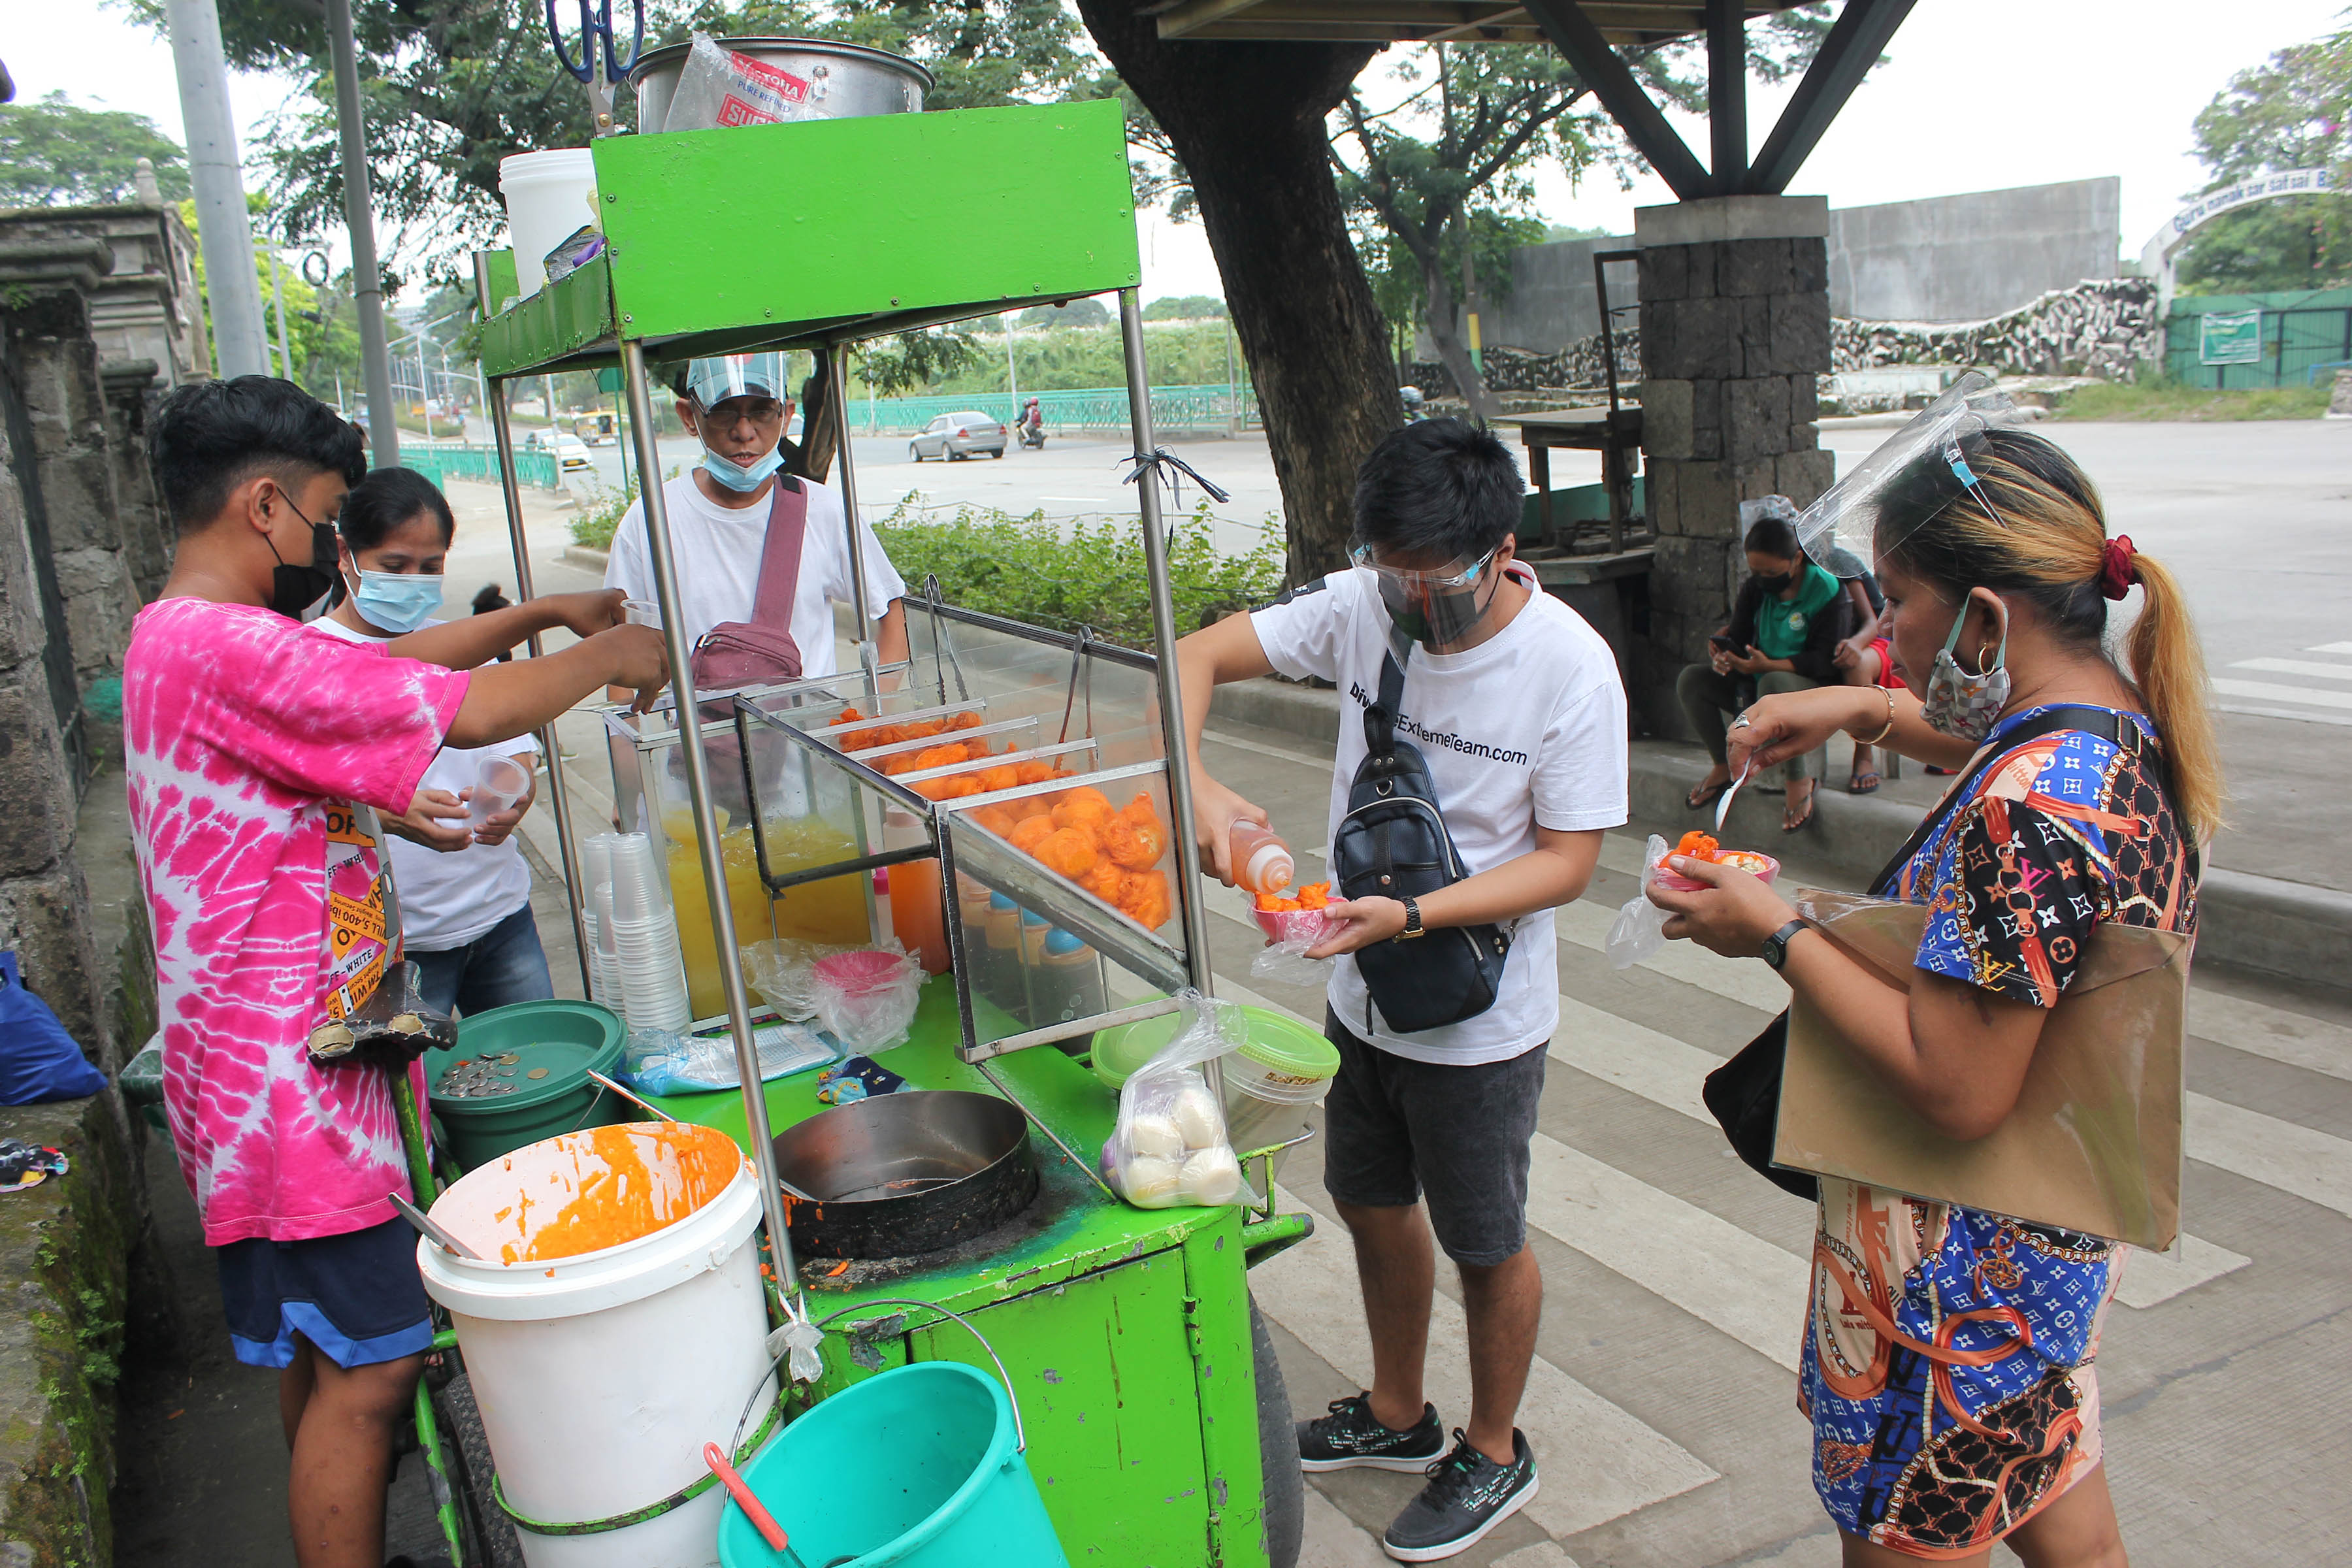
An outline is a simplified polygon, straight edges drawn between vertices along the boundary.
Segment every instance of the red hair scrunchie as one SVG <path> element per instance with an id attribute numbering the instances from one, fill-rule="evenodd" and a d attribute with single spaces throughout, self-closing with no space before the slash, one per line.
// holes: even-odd
<path id="1" fill-rule="evenodd" d="M 2120 600 L 2126 597 L 2132 584 L 2138 580 L 2133 542 L 2128 535 L 2119 535 L 2107 542 L 2104 550 L 2100 583 L 2104 596 L 2110 600 Z"/>

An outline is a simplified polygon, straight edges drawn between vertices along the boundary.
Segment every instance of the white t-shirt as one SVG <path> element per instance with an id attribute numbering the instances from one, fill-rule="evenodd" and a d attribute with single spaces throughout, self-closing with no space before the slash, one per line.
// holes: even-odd
<path id="1" fill-rule="evenodd" d="M 665 483 L 664 492 L 689 647 L 719 624 L 751 621 L 772 496 L 740 510 L 724 508 L 703 497 L 689 470 Z M 838 669 L 831 601 L 854 602 L 843 504 L 837 489 L 803 479 L 807 496 L 806 530 L 789 627 L 801 653 L 803 677 L 827 676 Z M 615 531 L 604 584 L 638 600 L 656 599 L 641 501 L 631 506 Z M 868 525 L 859 524 L 870 613 L 877 622 L 907 589 Z"/>
<path id="2" fill-rule="evenodd" d="M 389 837 L 393 875 L 399 905 L 404 950 L 420 952 L 444 952 L 473 942 L 529 902 L 532 880 L 515 833 L 497 845 L 472 844 L 446 853 L 399 837 Z M 540 748 L 529 734 L 479 748 L 442 747 L 424 774 L 418 788 L 444 790 L 454 795 L 476 785 L 482 759 L 499 755 L 535 756 Z M 309 624 L 314 629 L 353 643 L 371 644 L 383 640 L 350 628 L 329 616 Z M 439 620 L 427 620 L 425 626 L 445 624 Z"/>
<path id="3" fill-rule="evenodd" d="M 1538 588 L 1507 626 L 1486 643 L 1464 652 L 1439 655 L 1416 646 L 1408 662 L 1397 731 L 1426 757 L 1448 827 L 1469 874 L 1483 872 L 1536 849 L 1535 827 L 1577 832 L 1619 826 L 1628 818 L 1629 748 L 1626 700 L 1613 656 L 1604 640 L 1574 610 Z M 1331 679 L 1344 695 L 1328 818 L 1334 835 L 1343 817 L 1355 773 L 1368 752 L 1360 714 L 1376 697 L 1391 623 L 1368 573 L 1345 569 L 1324 579 L 1323 586 L 1254 614 L 1251 621 L 1270 663 L 1286 677 Z M 1340 1019 L 1363 1039 L 1412 1060 L 1464 1066 L 1508 1059 L 1549 1040 L 1559 1019 L 1553 913 L 1549 908 L 1517 921 L 1497 999 L 1490 1009 L 1461 1023 L 1408 1035 L 1392 1034 L 1378 1016 L 1352 957 L 1334 963 L 1327 995 Z"/>

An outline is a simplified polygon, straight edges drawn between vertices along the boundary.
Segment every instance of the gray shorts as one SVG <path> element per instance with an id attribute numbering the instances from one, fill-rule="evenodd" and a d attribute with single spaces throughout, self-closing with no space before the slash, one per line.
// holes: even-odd
<path id="1" fill-rule="evenodd" d="M 1402 1058 L 1361 1041 L 1327 1009 L 1326 1034 L 1340 1053 L 1340 1065 L 1326 1102 L 1325 1188 L 1342 1205 L 1364 1207 L 1408 1206 L 1425 1198 L 1436 1241 L 1457 1264 L 1483 1268 L 1504 1263 L 1524 1248 L 1530 1152 L 1549 1053 L 1540 1045 L 1507 1060 L 1468 1066 L 1428 1064 Z"/>

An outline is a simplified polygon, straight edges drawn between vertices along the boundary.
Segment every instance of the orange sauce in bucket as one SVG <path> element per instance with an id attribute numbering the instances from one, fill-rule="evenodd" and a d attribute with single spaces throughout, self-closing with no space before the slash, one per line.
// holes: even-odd
<path id="1" fill-rule="evenodd" d="M 685 1217 L 719 1195 L 741 1167 L 742 1156 L 731 1140 L 711 1129 L 675 1122 L 615 1124 L 562 1136 L 503 1157 L 501 1168 L 520 1177 L 520 1185 L 488 1215 L 497 1232 L 491 1245 L 501 1263 L 537 1262 L 580 1256 L 634 1241 Z"/>

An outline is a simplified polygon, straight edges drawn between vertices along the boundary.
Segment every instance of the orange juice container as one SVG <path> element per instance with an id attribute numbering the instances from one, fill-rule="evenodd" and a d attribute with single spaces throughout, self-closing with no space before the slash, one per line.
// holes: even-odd
<path id="1" fill-rule="evenodd" d="M 1295 861 L 1289 847 L 1270 826 L 1240 819 L 1233 824 L 1228 840 L 1229 860 L 1236 884 L 1253 893 L 1277 893 L 1290 886 L 1295 877 Z"/>

